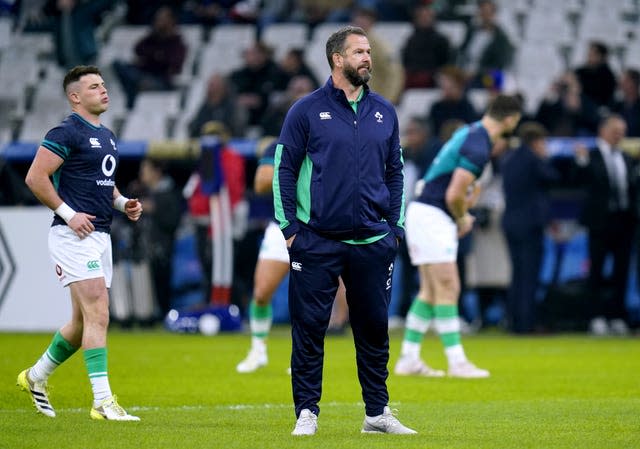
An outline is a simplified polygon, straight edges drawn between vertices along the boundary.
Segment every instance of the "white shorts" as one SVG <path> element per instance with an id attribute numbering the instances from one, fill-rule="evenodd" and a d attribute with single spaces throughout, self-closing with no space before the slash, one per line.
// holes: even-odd
<path id="1" fill-rule="evenodd" d="M 258 257 L 258 259 L 264 259 L 280 261 L 289 264 L 289 255 L 284 237 L 278 225 L 274 222 L 270 222 L 266 229 L 261 245 Z"/>
<path id="2" fill-rule="evenodd" d="M 412 201 L 407 208 L 405 225 L 406 229 L 406 240 L 411 261 L 414 266 L 433 263 L 455 262 L 457 258 L 458 241 L 456 224 L 451 217 L 439 208 L 419 202 Z"/>
<path id="3" fill-rule="evenodd" d="M 110 288 L 113 270 L 111 236 L 107 233 L 94 231 L 83 239 L 77 237 L 70 227 L 61 225 L 50 227 L 48 238 L 48 245 L 51 257 L 55 265 L 56 276 L 64 287 L 73 282 L 89 279 L 104 277 L 106 286 Z"/>

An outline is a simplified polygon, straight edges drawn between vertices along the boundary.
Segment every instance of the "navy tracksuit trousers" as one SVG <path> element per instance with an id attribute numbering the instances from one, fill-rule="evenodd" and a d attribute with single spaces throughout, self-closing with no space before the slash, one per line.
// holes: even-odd
<path id="1" fill-rule="evenodd" d="M 355 245 L 325 238 L 308 229 L 302 229 L 297 233 L 290 250 L 289 308 L 292 326 L 292 346 L 291 367 L 293 396 L 296 416 L 305 408 L 318 415 L 321 395 L 324 348 L 324 340 L 340 275 L 345 283 L 350 323 L 355 343 L 357 368 L 366 414 L 370 416 L 381 415 L 389 400 L 386 382 L 388 375 L 389 344 L 388 327 L 388 308 L 390 300 L 393 265 L 397 250 L 396 238 L 391 232 L 381 239 L 371 244 Z"/>

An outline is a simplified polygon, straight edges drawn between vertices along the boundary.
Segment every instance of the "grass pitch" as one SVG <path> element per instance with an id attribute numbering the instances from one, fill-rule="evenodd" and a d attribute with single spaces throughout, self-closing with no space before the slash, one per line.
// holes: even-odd
<path id="1" fill-rule="evenodd" d="M 290 348 L 288 327 L 275 328 L 269 342 L 270 365 L 254 374 L 236 375 L 235 364 L 245 356 L 249 342 L 248 335 L 234 334 L 211 337 L 171 334 L 163 331 L 131 332 L 111 331 L 109 338 L 109 365 L 111 386 L 124 408 L 143 419 L 137 423 L 96 422 L 89 419 L 91 392 L 81 354 L 77 354 L 57 370 L 50 379 L 50 397 L 58 416 L 54 420 L 36 414 L 27 396 L 15 386 L 17 374 L 40 356 L 50 341 L 51 334 L 0 334 L 0 448 L 109 448 L 192 448 L 356 448 L 491 448 L 616 449 L 640 447 L 640 338 L 594 339 L 582 335 L 522 338 L 490 333 L 462 338 L 467 353 L 477 365 L 491 370 L 492 378 L 479 380 L 409 378 L 390 375 L 388 383 L 392 408 L 398 408 L 400 421 L 420 432 L 415 436 L 360 435 L 364 411 L 357 379 L 351 335 L 327 338 L 323 394 L 318 434 L 312 437 L 291 437 L 295 421 L 291 398 L 290 378 L 286 373 Z M 433 367 L 445 368 L 445 361 L 439 341 L 431 334 L 427 336 L 422 353 Z M 390 368 L 398 357 L 402 333 L 392 333 Z"/>

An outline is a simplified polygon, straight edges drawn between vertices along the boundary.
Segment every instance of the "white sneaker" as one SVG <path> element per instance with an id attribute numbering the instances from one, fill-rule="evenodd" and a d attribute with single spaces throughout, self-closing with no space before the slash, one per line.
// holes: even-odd
<path id="1" fill-rule="evenodd" d="M 624 320 L 620 319 L 615 319 L 610 321 L 609 328 L 612 334 L 620 336 L 626 336 L 630 334 L 629 328 Z"/>
<path id="2" fill-rule="evenodd" d="M 361 433 L 376 433 L 399 434 L 417 434 L 416 431 L 405 426 L 396 418 L 389 407 L 385 405 L 383 413 L 384 414 L 374 417 L 365 416 L 365 417 Z"/>
<path id="3" fill-rule="evenodd" d="M 297 436 L 309 435 L 313 435 L 316 433 L 318 425 L 317 424 L 317 416 L 308 409 L 303 409 L 300 413 L 295 426 L 294 430 L 292 431 L 292 435 Z"/>
<path id="4" fill-rule="evenodd" d="M 414 376 L 431 377 L 442 377 L 445 375 L 444 371 L 431 368 L 425 362 L 420 359 L 411 358 L 411 357 L 404 356 L 399 358 L 394 368 L 394 372 L 396 375 L 407 376 L 416 375 Z"/>
<path id="5" fill-rule="evenodd" d="M 49 401 L 48 394 L 48 387 L 46 381 L 39 382 L 35 382 L 30 379 L 28 375 L 30 369 L 25 369 L 18 375 L 17 384 L 21 389 L 29 394 L 37 412 L 52 418 L 56 416 L 55 412 Z"/>
<path id="6" fill-rule="evenodd" d="M 474 364 L 469 361 L 465 361 L 463 362 L 457 363 L 449 366 L 448 374 L 450 377 L 463 378 L 487 378 L 490 376 L 490 372 L 486 370 L 478 368 Z"/>
<path id="7" fill-rule="evenodd" d="M 267 365 L 268 363 L 268 357 L 266 351 L 252 347 L 249 352 L 246 358 L 237 365 L 236 369 L 238 373 L 250 373 L 254 372 L 258 369 Z"/>
<path id="8" fill-rule="evenodd" d="M 105 399 L 97 406 L 93 407 L 90 413 L 90 418 L 97 420 L 128 421 L 140 421 L 140 418 L 136 416 L 130 415 L 118 404 L 117 397 L 114 395 Z"/>
<path id="9" fill-rule="evenodd" d="M 591 320 L 589 327 L 590 333 L 595 336 L 605 336 L 609 334 L 609 327 L 604 317 L 596 317 Z"/>

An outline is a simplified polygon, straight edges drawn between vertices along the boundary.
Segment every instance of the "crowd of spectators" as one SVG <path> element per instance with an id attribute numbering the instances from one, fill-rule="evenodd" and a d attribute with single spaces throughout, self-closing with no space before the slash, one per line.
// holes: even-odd
<path id="1" fill-rule="evenodd" d="M 221 124 L 232 136 L 255 138 L 278 135 L 284 116 L 293 102 L 324 83 L 305 62 L 305 48 L 291 48 L 280 56 L 260 38 L 270 24 L 284 22 L 304 22 L 312 33 L 314 27 L 326 22 L 351 23 L 366 29 L 372 47 L 373 75 L 370 86 L 400 107 L 406 89 L 436 89 L 439 97 L 419 114 L 402 125 L 408 174 L 414 179 L 420 177 L 439 147 L 443 133 L 449 133 L 457 126 L 477 120 L 482 113 L 469 98 L 470 89 L 486 89 L 489 97 L 504 88 L 504 81 L 513 68 L 518 46 L 500 22 L 498 4 L 491 0 L 473 2 L 436 0 L 224 0 L 166 0 L 155 2 L 132 0 L 117 2 L 74 0 L 33 0 L 20 2 L 1 10 L 15 18 L 15 27 L 25 31 L 49 30 L 55 38 L 56 63 L 63 67 L 97 62 L 99 52 L 98 30 L 115 17 L 117 24 L 148 26 L 148 32 L 132 45 L 135 55 L 134 61 L 116 60 L 112 68 L 126 96 L 127 108 L 132 108 L 140 91 L 151 90 L 177 90 L 189 47 L 181 32 L 181 25 L 201 24 L 207 37 L 217 26 L 233 23 L 255 24 L 256 42 L 242 52 L 242 66 L 228 73 L 200 73 L 195 76 L 208 80 L 205 93 L 186 124 L 189 138 L 198 138 L 209 123 Z M 551 81 L 544 97 L 528 111 L 536 124 L 524 144 L 536 148 L 541 136 L 575 137 L 597 135 L 603 120 L 615 112 L 626 123 L 626 137 L 640 137 L 640 71 L 631 66 L 615 71 L 610 60 L 612 50 L 606 42 L 593 39 L 581 65 L 569 66 L 561 73 L 549 73 Z M 375 24 L 386 21 L 402 21 L 412 24 L 412 29 L 398 51 L 394 51 L 376 31 Z M 439 20 L 465 21 L 467 27 L 463 37 L 457 44 L 438 29 Z M 456 12 L 470 2 L 475 6 L 473 14 Z M 411 271 L 405 266 L 404 286 L 411 280 Z M 245 175 L 247 191 L 251 191 L 251 171 Z M 206 240 L 207 231 L 202 231 L 200 237 Z M 404 293 L 405 302 L 411 293 Z M 526 88 L 520 94 L 527 97 Z"/>

